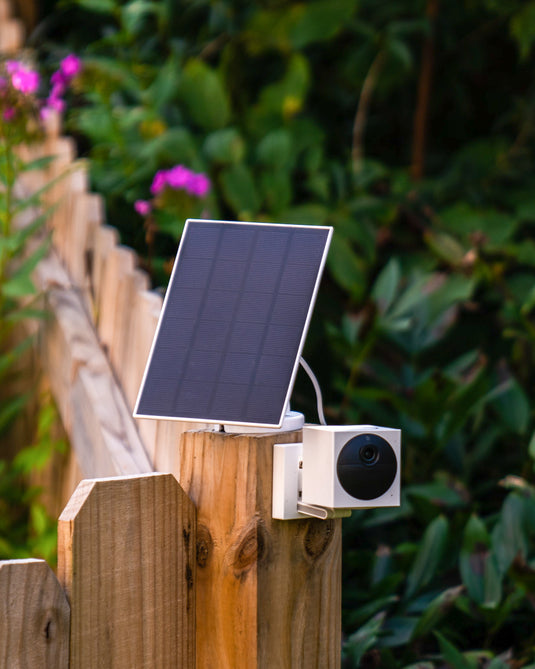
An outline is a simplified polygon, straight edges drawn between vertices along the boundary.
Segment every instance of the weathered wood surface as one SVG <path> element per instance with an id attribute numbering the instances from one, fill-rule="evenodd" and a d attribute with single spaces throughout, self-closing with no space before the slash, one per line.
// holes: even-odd
<path id="1" fill-rule="evenodd" d="M 0 0 L 0 54 L 13 55 L 22 47 L 24 40 L 25 33 L 23 23 L 18 19 L 13 17 L 11 3 L 7 0 Z"/>
<path id="2" fill-rule="evenodd" d="M 195 508 L 171 474 L 151 474 L 144 476 L 82 481 L 60 517 L 58 528 L 58 576 L 67 593 L 71 608 L 70 669 L 94 669 L 101 666 L 110 669 L 195 669 Z"/>
<path id="3" fill-rule="evenodd" d="M 176 469 L 180 483 L 197 507 L 197 669 L 339 669 L 341 641 L 341 520 L 313 520 L 279 521 L 271 519 L 272 460 L 274 443 L 298 441 L 301 433 L 258 436 L 200 432 L 183 434 Z"/>
<path id="4" fill-rule="evenodd" d="M 53 253 L 40 263 L 36 271 L 38 284 L 45 294 L 49 315 L 43 326 L 41 336 L 41 358 L 46 372 L 66 430 L 82 471 L 86 477 L 92 477 L 140 473 L 152 471 L 152 467 L 121 389 L 116 381 L 109 362 L 102 349 L 79 292 L 70 282 L 70 278 Z"/>
<path id="5" fill-rule="evenodd" d="M 53 572 L 44 560 L 29 559 L 24 560 L 0 561 L 0 666 L 5 669 L 68 669 L 69 645 L 69 629 L 70 611 L 66 597 Z"/>

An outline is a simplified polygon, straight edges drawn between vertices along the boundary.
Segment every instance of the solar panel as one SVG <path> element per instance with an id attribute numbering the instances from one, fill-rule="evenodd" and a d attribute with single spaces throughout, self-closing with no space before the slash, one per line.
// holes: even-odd
<path id="1" fill-rule="evenodd" d="M 297 370 L 332 232 L 331 227 L 197 220 L 187 220 L 134 411 L 136 417 L 156 418 L 266 427 L 279 427 L 282 423 Z"/>

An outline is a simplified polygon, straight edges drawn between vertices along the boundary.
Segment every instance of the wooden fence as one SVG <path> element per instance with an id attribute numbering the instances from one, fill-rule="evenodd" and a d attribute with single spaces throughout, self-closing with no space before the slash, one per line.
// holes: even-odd
<path id="1" fill-rule="evenodd" d="M 341 569 L 341 520 L 312 520 L 280 521 L 271 519 L 271 492 L 273 444 L 300 440 L 300 432 L 232 435 L 204 430 L 197 424 L 132 419 L 132 411 L 162 304 L 162 297 L 152 290 L 134 252 L 120 244 L 117 231 L 105 223 L 101 198 L 88 190 L 87 165 L 76 159 L 73 141 L 60 135 L 59 123 L 51 122 L 44 144 L 24 150 L 26 157 L 55 156 L 45 171 L 27 174 L 20 184 L 22 192 L 31 192 L 47 181 L 55 184 L 46 194 L 47 203 L 55 205 L 49 224 L 54 244 L 48 256 L 37 267 L 34 279 L 45 299 L 50 316 L 38 331 L 38 353 L 71 445 L 71 456 L 57 489 L 64 510 L 59 519 L 58 581 L 45 562 L 32 560 L 0 562 L 0 668 L 27 668 L 129 667 L 224 669 L 334 669 L 340 665 Z M 0 23 L 0 50 L 5 47 L 10 20 Z M 7 5 L 0 0 L 0 13 Z"/>

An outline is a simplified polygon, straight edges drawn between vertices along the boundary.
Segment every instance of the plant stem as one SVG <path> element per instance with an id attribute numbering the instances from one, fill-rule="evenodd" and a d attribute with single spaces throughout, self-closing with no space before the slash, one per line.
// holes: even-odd
<path id="1" fill-rule="evenodd" d="M 418 87 L 417 100 L 413 128 L 413 136 L 411 170 L 411 176 L 413 180 L 418 181 L 422 179 L 424 174 L 428 119 L 429 115 L 429 105 L 432 83 L 435 49 L 435 26 L 439 8 L 439 0 L 427 0 L 426 9 L 426 15 L 429 22 L 429 32 L 424 42 L 422 50 L 421 65 Z"/>
<path id="2" fill-rule="evenodd" d="M 376 86 L 379 75 L 383 67 L 385 59 L 385 50 L 380 50 L 374 59 L 367 73 L 362 87 L 353 127 L 352 152 L 352 164 L 354 173 L 359 173 L 362 168 L 362 164 L 364 156 L 364 134 L 370 105 L 374 90 Z"/>

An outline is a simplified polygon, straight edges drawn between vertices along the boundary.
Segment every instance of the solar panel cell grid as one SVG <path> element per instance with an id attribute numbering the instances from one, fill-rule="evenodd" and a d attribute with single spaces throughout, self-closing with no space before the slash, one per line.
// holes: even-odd
<path id="1" fill-rule="evenodd" d="M 277 426 L 281 422 L 291 388 L 332 230 L 320 227 L 203 221 L 188 221 L 186 225 L 134 415 L 193 420 Z"/>

